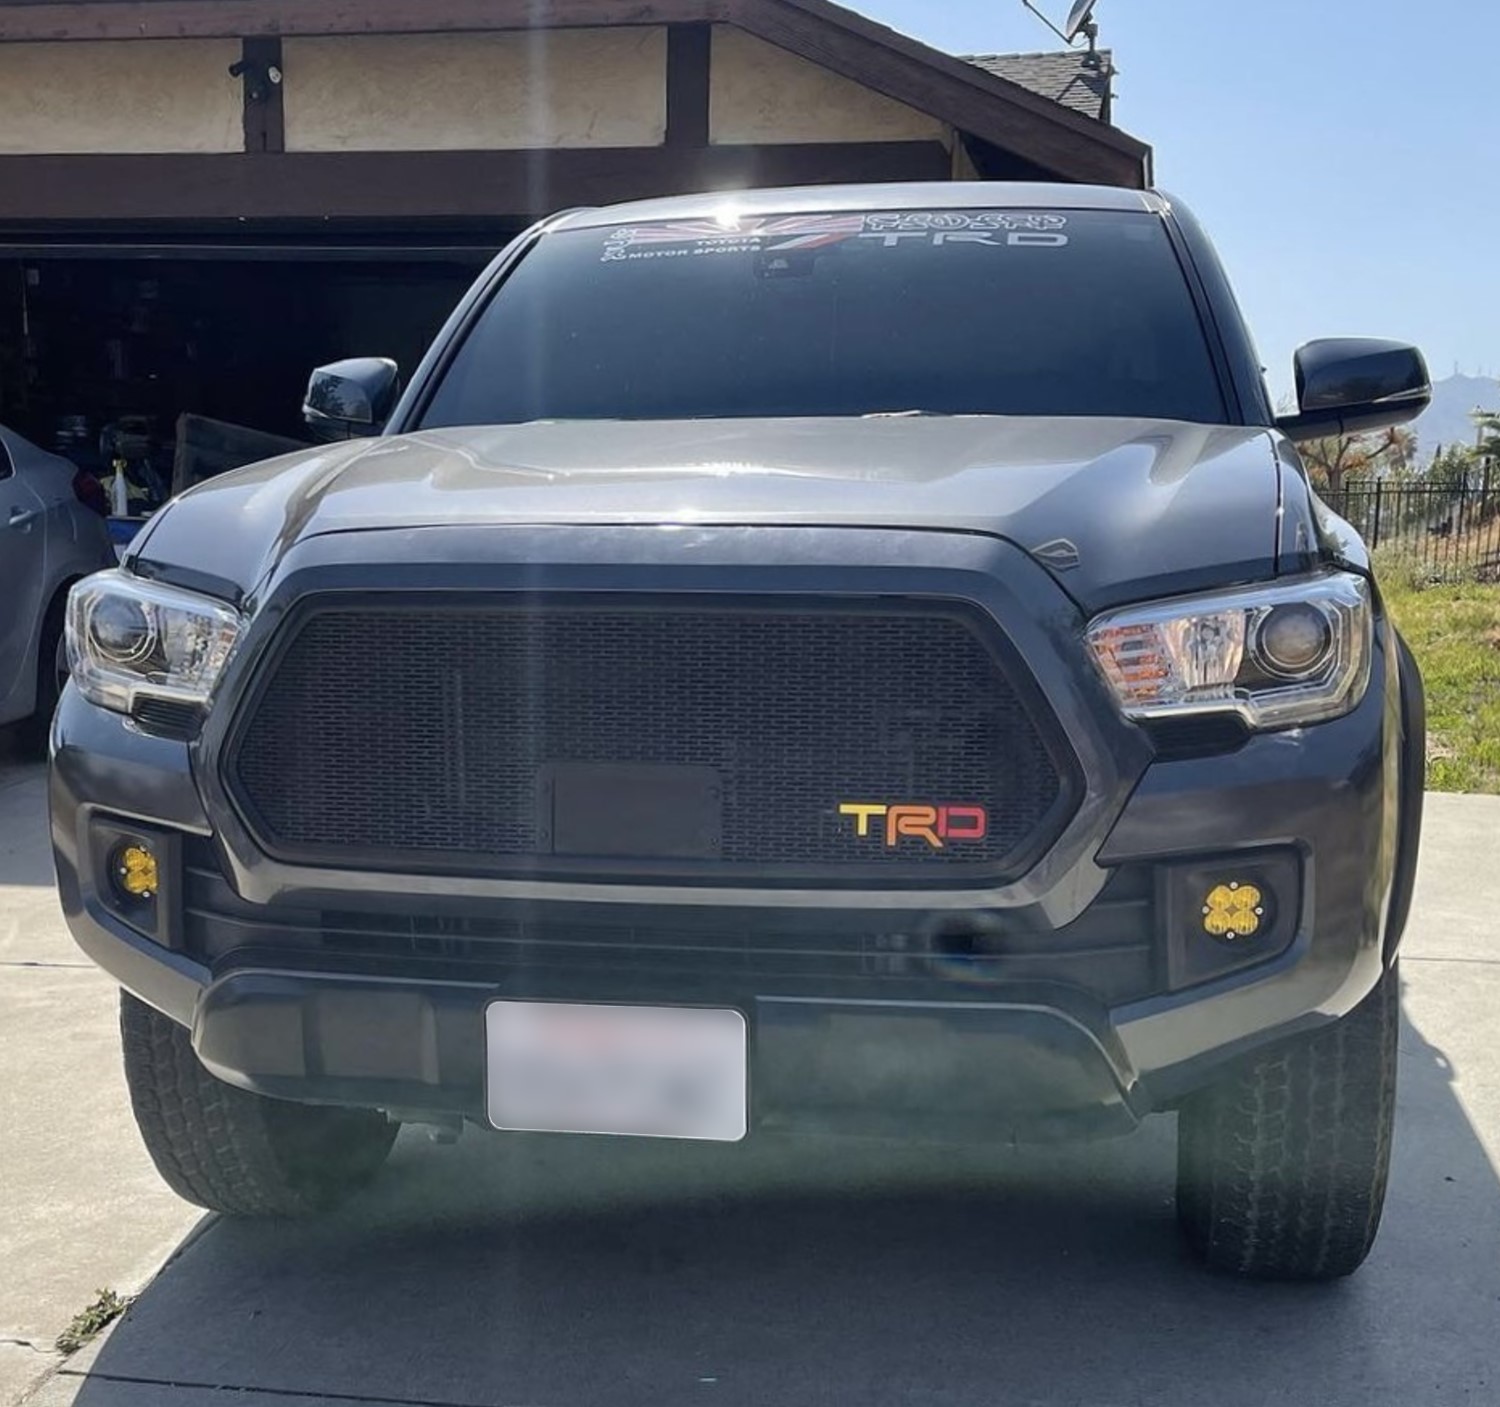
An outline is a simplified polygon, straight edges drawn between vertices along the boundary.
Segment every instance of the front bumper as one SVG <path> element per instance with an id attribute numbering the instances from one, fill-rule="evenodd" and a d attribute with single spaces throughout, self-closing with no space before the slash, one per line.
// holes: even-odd
<path id="1" fill-rule="evenodd" d="M 1032 1140 L 1119 1134 L 1133 1127 L 1140 1111 L 1132 1102 L 1125 1055 L 1097 1013 L 1065 992 L 1038 990 L 988 1002 L 822 999 L 764 995 L 735 1000 L 751 1032 L 751 1130 L 939 1139 Z M 498 993 L 488 985 L 256 971 L 232 974 L 204 988 L 194 1016 L 195 1048 L 206 1066 L 222 1078 L 269 1095 L 391 1110 L 416 1117 L 450 1115 L 484 1121 L 484 1005 Z M 723 991 L 674 982 L 670 995 L 679 1004 L 723 1005 Z M 571 995 L 598 1002 L 602 990 L 591 984 Z M 544 988 L 552 1000 L 569 994 L 565 983 Z M 660 1000 L 660 988 L 641 1000 Z"/>
<path id="2" fill-rule="evenodd" d="M 199 1058 L 222 1079 L 271 1096 L 483 1119 L 485 1005 L 494 998 L 728 1006 L 745 1013 L 751 1040 L 751 1128 L 994 1139 L 1116 1133 L 1209 1080 L 1228 1062 L 1347 1013 L 1377 982 L 1398 837 L 1399 690 L 1391 653 L 1382 642 L 1370 693 L 1350 716 L 1306 731 L 1253 737 L 1235 752 L 1184 761 L 1154 760 L 1147 738 L 1118 720 L 1080 657 L 1076 612 L 1040 569 L 1003 543 L 928 537 L 921 569 L 999 618 L 1058 709 L 1089 786 L 1075 817 L 1045 858 L 1016 883 L 995 890 L 851 891 L 696 889 L 297 869 L 260 854 L 219 789 L 213 764 L 218 717 L 193 745 L 150 736 L 68 691 L 55 723 L 51 818 L 63 907 L 80 946 L 127 988 L 192 1029 Z M 721 578 L 744 590 L 748 556 L 783 540 L 773 581 L 788 591 L 817 589 L 834 545 L 851 560 L 841 580 L 872 589 L 915 567 L 907 535 L 756 530 L 700 552 L 699 590 Z M 1261 865 L 1280 893 L 1276 940 L 1232 970 L 1195 964 L 1188 883 Z M 121 830 L 139 829 L 171 851 L 175 886 L 150 934 L 110 899 L 105 850 Z M 273 618 L 314 579 L 357 581 L 376 533 L 317 541 L 293 552 L 263 611 Z M 643 551 L 640 531 L 620 530 L 571 543 L 596 589 Z M 494 544 L 454 543 L 449 532 L 435 560 L 473 565 Z"/>

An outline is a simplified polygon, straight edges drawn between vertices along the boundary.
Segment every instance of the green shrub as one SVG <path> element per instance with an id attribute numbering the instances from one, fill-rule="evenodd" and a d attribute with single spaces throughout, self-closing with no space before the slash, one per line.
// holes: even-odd
<path id="1" fill-rule="evenodd" d="M 1456 586 L 1470 584 L 1479 579 L 1475 565 L 1464 563 L 1451 565 L 1431 562 L 1411 541 L 1398 541 L 1383 545 L 1372 552 L 1372 565 L 1384 593 L 1421 591 L 1434 586 Z"/>

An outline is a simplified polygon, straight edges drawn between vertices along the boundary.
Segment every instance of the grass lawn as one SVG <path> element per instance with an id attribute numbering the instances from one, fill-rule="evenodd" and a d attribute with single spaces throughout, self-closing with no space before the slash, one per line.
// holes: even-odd
<path id="1" fill-rule="evenodd" d="M 1432 790 L 1500 793 L 1500 585 L 1429 585 L 1416 590 L 1396 573 L 1382 577 L 1382 589 L 1394 619 L 1420 663 L 1427 689 L 1429 785 Z"/>

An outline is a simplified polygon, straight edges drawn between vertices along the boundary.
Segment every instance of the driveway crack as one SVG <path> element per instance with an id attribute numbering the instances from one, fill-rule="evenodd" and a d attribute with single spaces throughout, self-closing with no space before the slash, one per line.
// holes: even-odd
<path id="1" fill-rule="evenodd" d="M 1442 963 L 1476 965 L 1500 965 L 1500 959 L 1462 956 L 1431 956 L 1402 954 L 1402 963 Z"/>
<path id="2" fill-rule="evenodd" d="M 0 1333 L 0 1345 L 9 1345 L 29 1349 L 44 1356 L 55 1356 L 55 1350 L 50 1344 L 23 1336 Z"/>
<path id="3" fill-rule="evenodd" d="M 82 962 L 67 962 L 32 960 L 0 960 L 0 968 L 14 969 L 73 970 L 87 971 L 96 970 L 93 964 Z"/>
<path id="4" fill-rule="evenodd" d="M 168 1379 L 109 1373 L 65 1366 L 59 1370 L 58 1375 L 103 1382 L 203 1391 L 247 1393 L 294 1402 L 305 1401 L 366 1404 L 370 1407 L 536 1407 L 532 1404 L 465 1401 L 457 1399 L 439 1399 L 395 1397 L 313 1389 L 287 1389 L 235 1383 L 220 1383 L 176 1378 Z"/>

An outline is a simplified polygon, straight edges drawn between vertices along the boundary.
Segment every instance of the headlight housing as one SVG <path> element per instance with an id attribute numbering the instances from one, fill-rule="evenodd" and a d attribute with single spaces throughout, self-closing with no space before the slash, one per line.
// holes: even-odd
<path id="1" fill-rule="evenodd" d="M 1373 626 L 1369 587 L 1362 577 L 1341 573 L 1125 609 L 1096 619 L 1086 634 L 1092 653 L 1127 717 L 1141 721 L 1210 713 L 1231 713 L 1258 729 L 1296 726 L 1331 719 L 1350 711 L 1364 694 L 1370 678 Z"/>
<path id="2" fill-rule="evenodd" d="M 73 586 L 68 603 L 66 638 L 72 678 L 85 697 L 98 706 L 129 714 L 140 697 L 206 707 L 219 677 L 241 634 L 242 616 L 226 604 L 198 594 L 147 581 L 117 569 L 94 574 Z"/>

